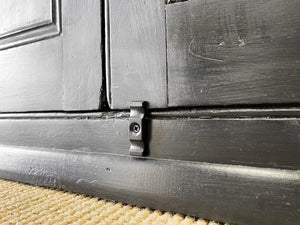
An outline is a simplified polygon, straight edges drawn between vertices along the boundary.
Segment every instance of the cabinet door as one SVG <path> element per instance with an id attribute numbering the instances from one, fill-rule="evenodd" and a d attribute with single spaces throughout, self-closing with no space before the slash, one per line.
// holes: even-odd
<path id="1" fill-rule="evenodd" d="M 300 37 L 300 4 L 298 0 L 256 0 L 252 1 L 238 0 L 191 0 L 183 2 L 166 5 L 167 48 L 169 92 L 169 106 L 219 105 L 248 104 L 267 104 L 300 103 L 300 47 L 299 43 Z"/>
<path id="2" fill-rule="evenodd" d="M 100 1 L 96 0 L 83 1 L 79 0 L 0 0 L 0 111 L 14 111 L 81 110 L 98 110 L 102 78 L 101 59 L 101 40 Z"/>
<path id="3" fill-rule="evenodd" d="M 251 1 L 239 0 L 174 0 L 169 1 L 159 0 L 148 1 L 144 0 L 128 1 L 111 0 L 109 4 L 110 28 L 110 78 L 111 104 L 112 108 L 127 108 L 129 100 L 142 100 L 149 101 L 151 107 L 155 108 L 189 106 L 281 104 L 291 103 L 296 104 L 300 103 L 300 44 L 300 5 L 298 0 L 255 0 Z"/>

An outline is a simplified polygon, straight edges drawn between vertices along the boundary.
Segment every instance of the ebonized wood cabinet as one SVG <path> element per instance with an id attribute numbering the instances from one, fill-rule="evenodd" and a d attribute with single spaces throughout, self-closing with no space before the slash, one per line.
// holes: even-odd
<path id="1" fill-rule="evenodd" d="M 59 188 L 152 208 L 157 208 L 237 224 L 297 224 L 300 220 L 300 65 L 299 31 L 300 27 L 300 4 L 297 0 L 100 0 L 0 0 L 0 177 L 50 187 Z M 132 101 L 146 101 L 144 144 L 147 149 L 142 157 L 134 157 L 129 154 L 129 127 L 130 119 L 129 106 Z"/>

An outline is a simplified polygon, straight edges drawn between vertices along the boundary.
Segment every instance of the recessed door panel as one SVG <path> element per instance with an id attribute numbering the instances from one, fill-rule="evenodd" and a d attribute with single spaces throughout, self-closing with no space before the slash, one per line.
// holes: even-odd
<path id="1" fill-rule="evenodd" d="M 31 43 L 56 36 L 60 34 L 61 28 L 61 5 L 59 0 L 44 0 L 40 1 L 36 0 L 30 1 L 29 0 L 21 1 L 14 0 L 12 1 L 0 0 L 1 7 L 0 18 L 1 23 L 0 30 L 0 50 L 3 50 Z"/>
<path id="2" fill-rule="evenodd" d="M 0 34 L 0 111 L 5 112 L 31 111 L 92 110 L 98 109 L 100 102 L 100 91 L 102 83 L 101 54 L 101 13 L 100 2 L 96 0 L 80 1 L 81 0 L 63 1 L 58 0 L 20 1 L 0 0 L 1 7 Z"/>
<path id="3" fill-rule="evenodd" d="M 52 23 L 52 0 L 21 0 L 23 1 L 15 0 L 0 0 L 0 19 L 1 23 L 0 30 L 0 37 L 6 36 L 20 32 L 26 30 L 39 26 Z"/>
<path id="4" fill-rule="evenodd" d="M 300 3 L 296 0 L 272 0 L 268 1 L 262 0 L 247 1 L 241 0 L 214 0 L 210 1 L 198 0 L 190 0 L 166 5 L 167 52 L 168 74 L 169 106 L 180 106 L 250 104 L 267 104 L 300 103 L 300 47 L 299 43 L 300 37 Z"/>

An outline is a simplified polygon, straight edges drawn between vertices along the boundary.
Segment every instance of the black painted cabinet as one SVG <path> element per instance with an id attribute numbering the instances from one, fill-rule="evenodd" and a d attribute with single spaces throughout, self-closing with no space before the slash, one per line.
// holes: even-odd
<path id="1" fill-rule="evenodd" d="M 83 3 L 76 1 L 42 0 L 44 1 L 3 2 L 1 6 L 0 55 L 1 59 L 0 76 L 0 112 L 31 111 L 55 111 L 98 110 L 102 100 L 107 100 L 111 109 L 128 109 L 130 101 L 148 101 L 151 108 L 161 108 L 194 106 L 265 105 L 300 104 L 299 50 L 299 15 L 300 7 L 297 0 L 248 1 L 240 0 L 215 0 L 207 1 L 201 0 L 179 1 L 167 4 L 161 0 L 135 0 L 121 1 L 115 0 L 107 1 L 105 15 L 104 2 L 90 1 Z"/>
<path id="2" fill-rule="evenodd" d="M 261 104 L 296 104 L 300 103 L 299 49 L 300 27 L 299 15 L 300 5 L 297 0 L 274 0 L 270 1 L 260 0 L 251 1 L 237 0 L 199 0 L 179 1 L 165 5 L 163 1 L 158 0 L 150 1 L 124 1 L 113 0 L 109 1 L 110 29 L 110 72 L 109 83 L 111 107 L 115 109 L 127 108 L 131 99 L 149 101 L 152 108 L 191 106 L 242 105 Z"/>
<path id="3" fill-rule="evenodd" d="M 168 210 L 199 217 L 245 225 L 256 224 L 296 224 L 300 219 L 300 65 L 300 4 L 298 0 L 73 0 L 2 0 L 0 4 L 0 178 L 10 179 L 89 194 L 146 207 Z M 143 132 L 145 151 L 140 157 L 130 155 L 130 122 L 134 113 L 129 113 L 131 103 L 136 101 L 147 101 Z"/>

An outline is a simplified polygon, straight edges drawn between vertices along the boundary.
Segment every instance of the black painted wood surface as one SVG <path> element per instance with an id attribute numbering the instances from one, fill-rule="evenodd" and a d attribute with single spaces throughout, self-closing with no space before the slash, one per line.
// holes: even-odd
<path id="1" fill-rule="evenodd" d="M 129 143 L 127 131 L 128 129 L 128 114 L 124 113 L 115 113 L 112 115 L 99 113 L 85 114 L 69 114 L 62 113 L 58 114 L 49 114 L 43 117 L 43 114 L 20 115 L 15 115 L 14 120 L 12 117 L 9 119 L 0 119 L 0 145 L 6 145 L 25 146 L 37 148 L 61 149 L 70 150 L 78 150 L 90 152 L 103 152 L 123 154 L 127 154 L 129 150 Z"/>
<path id="2" fill-rule="evenodd" d="M 64 189 L 82 193 L 94 195 L 140 206 L 179 212 L 185 214 L 233 223 L 239 225 L 247 225 L 258 224 L 262 225 L 273 224 L 297 224 L 300 219 L 300 201 L 299 197 L 300 187 L 300 171 L 285 170 L 214 164 L 173 160 L 152 159 L 75 151 L 66 151 L 38 149 L 30 149 L 6 147 L 0 147 L 0 177 L 44 186 Z"/>
<path id="3" fill-rule="evenodd" d="M 202 110 L 188 112 L 172 111 L 151 112 L 147 117 L 147 137 L 146 143 L 149 147 L 146 157 L 217 163 L 291 169 L 300 169 L 300 109 L 289 110 L 272 110 L 268 109 L 264 111 L 245 109 L 243 110 Z M 89 152 L 101 152 L 128 155 L 130 143 L 128 137 L 129 114 L 125 112 L 117 113 L 99 113 L 77 114 L 68 113 L 52 114 L 0 114 L 0 145 L 19 146 L 53 149 L 78 150 Z M 270 118 L 265 115 L 274 113 Z"/>
<path id="4" fill-rule="evenodd" d="M 62 0 L 34 1 L 25 6 L 33 5 L 28 12 L 25 7 L 19 7 L 26 3 L 14 1 L 9 9 L 8 15 L 15 19 L 25 22 L 27 13 L 29 17 L 40 13 L 41 9 L 38 6 L 44 5 L 40 2 L 48 2 L 47 6 L 52 6 L 44 9 L 45 11 L 49 11 L 53 18 L 53 23 L 57 23 L 57 33 L 53 35 L 51 30 L 43 28 L 35 30 L 27 27 L 30 34 L 28 40 L 28 35 L 23 34 L 17 35 L 11 35 L 1 39 L 0 44 L 0 112 L 54 111 L 67 111 L 98 110 L 100 105 L 100 96 L 102 85 L 102 66 L 101 43 L 102 39 L 101 30 L 102 23 L 101 6 L 100 1 L 96 0 L 83 1 L 79 0 L 66 1 Z M 6 17 L 4 21 L 0 20 L 0 27 L 4 23 L 10 24 L 13 21 Z M 0 15 L 3 9 L 1 5 L 5 5 L 7 1 L 1 1 L 0 8 Z M 5 42 L 11 40 L 7 50 Z"/>
<path id="5" fill-rule="evenodd" d="M 108 100 L 112 109 L 124 109 L 129 107 L 131 101 L 148 101 L 151 108 L 162 108 L 167 107 L 166 59 L 165 22 L 165 5 L 163 0 L 107 0 L 107 22 L 109 38 L 107 52 L 107 78 Z"/>
<path id="6" fill-rule="evenodd" d="M 0 177 L 40 185 L 59 188 L 129 203 L 239 224 L 296 224 L 300 219 L 300 173 L 300 125 L 299 26 L 299 0 L 187 0 L 164 1 L 160 0 L 106 0 L 106 34 L 100 34 L 100 4 L 92 1 L 99 12 L 93 21 L 99 25 L 95 36 L 87 32 L 80 35 L 68 20 L 85 22 L 77 17 L 82 11 L 81 3 L 62 4 L 64 52 L 48 46 L 56 46 L 57 39 L 49 40 L 49 45 L 38 46 L 27 53 L 17 54 L 21 60 L 14 58 L 20 49 L 4 52 L 5 60 L 18 60 L 20 66 L 29 69 L 22 73 L 22 79 L 10 71 L 20 70 L 16 67 L 1 67 L 2 71 L 12 76 L 2 76 L 2 93 L 10 93 L 0 96 L 1 111 L 66 110 L 84 110 L 80 113 L 48 113 L 0 114 Z M 146 140 L 147 152 L 143 158 L 130 157 L 128 133 L 129 112 L 106 112 L 84 113 L 85 110 L 97 109 L 100 97 L 101 75 L 100 39 L 106 36 L 105 62 L 107 99 L 112 110 L 128 108 L 130 101 L 148 101 L 152 110 L 146 113 L 147 136 Z M 88 49 L 85 44 L 85 34 L 92 38 Z M 28 79 L 32 74 L 44 74 L 48 75 Z M 222 108 L 207 108 L 211 105 L 226 105 Z M 206 106 L 192 109 L 180 106 Z M 86 51 L 80 51 L 72 46 L 83 47 Z M 41 62 L 50 62 L 45 68 Z M 232 108 L 236 104 L 243 108 Z M 60 68 L 53 66 L 64 63 Z M 99 65 L 93 68 L 91 62 Z M 99 43 L 96 48 L 92 41 Z M 34 62 L 36 67 L 29 67 Z"/>
<path id="7" fill-rule="evenodd" d="M 151 126 L 150 157 L 161 158 L 167 158 L 183 160 L 190 160 L 194 161 L 256 166 L 265 167 L 289 168 L 300 169 L 300 119 L 214 119 L 202 119 L 180 120 L 161 119 L 159 120 L 153 120 Z"/>
<path id="8" fill-rule="evenodd" d="M 169 106 L 221 105 L 244 104 L 300 103 L 300 47 L 299 43 L 300 37 L 300 4 L 298 0 L 255 0 L 251 1 L 239 0 L 191 0 L 167 5 L 166 6 L 167 52 L 168 70 L 168 80 Z"/>

